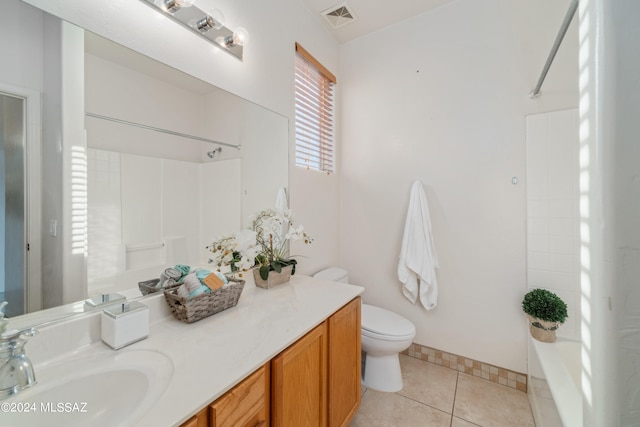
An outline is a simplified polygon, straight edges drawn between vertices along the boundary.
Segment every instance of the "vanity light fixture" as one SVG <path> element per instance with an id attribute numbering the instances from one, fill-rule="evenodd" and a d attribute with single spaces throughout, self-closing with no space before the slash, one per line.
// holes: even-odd
<path id="1" fill-rule="evenodd" d="M 234 32 L 224 26 L 224 16 L 220 10 L 214 9 L 209 12 L 200 9 L 194 4 L 195 0 L 140 0 L 157 11 L 177 22 L 194 33 L 202 37 L 222 50 L 242 60 L 243 56 L 243 46 L 246 46 L 248 39 L 248 31 L 243 28 L 239 28 Z"/>
<path id="2" fill-rule="evenodd" d="M 249 43 L 249 34 L 247 30 L 243 27 L 239 27 L 232 35 L 228 36 L 224 39 L 224 44 L 226 47 L 245 46 Z"/>
<path id="3" fill-rule="evenodd" d="M 212 29 L 220 30 L 224 25 L 224 16 L 222 12 L 218 9 L 214 9 L 211 14 L 207 14 L 199 19 L 196 19 L 189 22 L 189 25 L 197 30 L 202 33 L 204 33 Z"/>
<path id="4" fill-rule="evenodd" d="M 195 0 L 160 0 L 161 7 L 168 12 L 173 14 L 183 7 L 191 7 Z M 154 4 L 158 4 L 157 0 Z"/>

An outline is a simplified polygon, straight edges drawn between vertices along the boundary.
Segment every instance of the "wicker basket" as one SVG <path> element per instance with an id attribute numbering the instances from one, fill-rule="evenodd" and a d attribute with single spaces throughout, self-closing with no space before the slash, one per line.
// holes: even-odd
<path id="1" fill-rule="evenodd" d="M 178 284 L 168 287 L 162 288 L 158 288 L 155 286 L 159 283 L 160 279 L 153 279 L 140 282 L 137 284 L 142 295 L 147 295 L 166 290 L 176 288 L 180 285 Z"/>
<path id="2" fill-rule="evenodd" d="M 167 302 L 175 318 L 187 323 L 192 323 L 232 307 L 236 305 L 244 287 L 245 281 L 233 278 L 228 278 L 229 282 L 228 286 L 216 290 L 209 293 L 204 293 L 192 298 L 184 298 L 177 295 L 177 288 L 173 288 L 165 291 L 164 294 Z"/>

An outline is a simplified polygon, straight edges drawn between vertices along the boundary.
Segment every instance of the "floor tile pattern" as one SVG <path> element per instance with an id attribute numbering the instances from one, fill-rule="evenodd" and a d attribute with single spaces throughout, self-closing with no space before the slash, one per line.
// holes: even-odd
<path id="1" fill-rule="evenodd" d="M 469 374 L 404 355 L 400 356 L 404 387 L 399 393 L 382 393 L 370 389 L 363 391 L 362 404 L 349 427 L 516 427 L 535 427 L 526 393 Z"/>
<path id="2" fill-rule="evenodd" d="M 527 378 L 526 374 L 521 373 L 509 370 L 454 354 L 418 344 L 412 343 L 410 347 L 401 353 L 406 355 L 442 366 L 457 370 L 461 372 L 481 378 L 525 392 L 527 389 Z"/>

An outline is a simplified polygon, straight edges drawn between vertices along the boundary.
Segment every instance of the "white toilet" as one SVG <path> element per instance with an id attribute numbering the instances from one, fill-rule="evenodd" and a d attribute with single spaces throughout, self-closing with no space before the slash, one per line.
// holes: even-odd
<path id="1" fill-rule="evenodd" d="M 407 319 L 395 313 L 382 308 L 362 303 L 361 322 L 361 334 L 363 357 L 362 383 L 365 387 L 384 392 L 397 392 L 403 388 L 403 383 L 398 354 L 410 346 L 416 333 L 414 324 Z M 348 273 L 343 269 L 332 267 L 316 273 L 314 277 L 320 279 L 348 283 Z"/>

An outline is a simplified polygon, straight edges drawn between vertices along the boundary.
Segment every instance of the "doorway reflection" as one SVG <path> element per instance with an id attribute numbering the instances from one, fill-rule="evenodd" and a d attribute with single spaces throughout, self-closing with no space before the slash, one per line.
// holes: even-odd
<path id="1" fill-rule="evenodd" d="M 9 301 L 5 314 L 10 317 L 25 313 L 25 268 L 26 264 L 25 253 L 26 246 L 25 239 L 25 180 L 24 176 L 25 162 L 25 99 L 7 94 L 0 93 L 0 242 L 4 242 L 0 247 L 0 301 Z"/>

